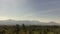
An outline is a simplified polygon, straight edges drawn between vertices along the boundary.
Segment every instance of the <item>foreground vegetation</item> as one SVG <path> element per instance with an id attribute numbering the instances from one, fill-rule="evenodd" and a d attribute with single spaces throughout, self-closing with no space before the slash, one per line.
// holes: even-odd
<path id="1" fill-rule="evenodd" d="M 11 26 L 7 25 L 0 25 L 0 34 L 60 34 L 60 26 L 54 25 L 50 26 L 52 25 L 44 25 L 46 26 L 39 25 L 35 25 L 25 26 L 24 24 L 22 25 L 15 24 L 17 25 L 9 25 Z"/>

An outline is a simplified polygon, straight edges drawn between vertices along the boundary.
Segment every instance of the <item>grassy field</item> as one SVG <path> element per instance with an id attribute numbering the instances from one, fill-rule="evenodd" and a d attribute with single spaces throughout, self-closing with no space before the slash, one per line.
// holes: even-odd
<path id="1" fill-rule="evenodd" d="M 16 24 L 18 25 L 0 25 L 0 34 L 60 34 L 60 26 L 55 26 L 57 25 L 52 26 L 48 26 L 47 24 L 47 26 L 35 25 L 26 26 L 23 24 L 24 25 L 20 25 Z"/>

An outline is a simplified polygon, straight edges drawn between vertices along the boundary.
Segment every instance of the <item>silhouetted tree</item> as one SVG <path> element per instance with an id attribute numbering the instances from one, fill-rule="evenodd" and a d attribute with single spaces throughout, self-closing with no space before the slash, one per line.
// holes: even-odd
<path id="1" fill-rule="evenodd" d="M 26 29 L 24 24 L 22 24 L 23 29 L 25 30 Z"/>
<path id="2" fill-rule="evenodd" d="M 20 28 L 19 24 L 16 24 L 16 34 L 19 34 Z"/>
<path id="3" fill-rule="evenodd" d="M 23 29 L 25 33 L 26 34 L 27 34 L 27 30 L 25 25 L 23 23 L 22 25 Z"/>

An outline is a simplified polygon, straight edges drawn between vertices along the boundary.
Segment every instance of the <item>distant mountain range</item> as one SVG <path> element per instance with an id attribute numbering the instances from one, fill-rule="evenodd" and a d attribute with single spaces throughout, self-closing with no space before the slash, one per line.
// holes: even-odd
<path id="1" fill-rule="evenodd" d="M 47 23 L 36 21 L 19 21 L 8 19 L 10 20 L 6 20 L 0 21 L 0 25 L 17 25 L 15 24 L 23 25 L 21 24 L 30 25 L 60 25 L 59 23 L 51 22 Z"/>

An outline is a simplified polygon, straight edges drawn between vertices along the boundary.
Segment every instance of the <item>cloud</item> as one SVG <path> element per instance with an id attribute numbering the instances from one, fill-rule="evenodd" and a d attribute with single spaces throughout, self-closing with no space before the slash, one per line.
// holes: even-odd
<path id="1" fill-rule="evenodd" d="M 26 0 L 0 0 L 0 15 L 3 15 L 1 14 L 5 15 L 9 15 L 14 13 L 14 15 L 17 15 L 22 11 L 20 10 L 26 2 Z M 19 7 L 20 7 L 20 8 L 19 9 Z"/>
<path id="2" fill-rule="evenodd" d="M 17 20 L 20 20 L 21 19 L 21 20 L 29 20 L 30 19 L 30 20 L 40 20 L 41 19 L 41 21 L 44 21 L 46 19 L 46 21 L 54 20 L 55 17 L 56 19 L 59 18 L 60 19 L 59 17 L 60 17 L 59 15 L 60 15 L 60 10 L 59 9 L 60 9 L 60 0 L 0 0 L 0 14 L 1 16 L 4 16 L 9 18 L 12 18 L 12 19 L 17 19 Z M 59 16 L 59 17 L 56 18 L 56 16 Z"/>

